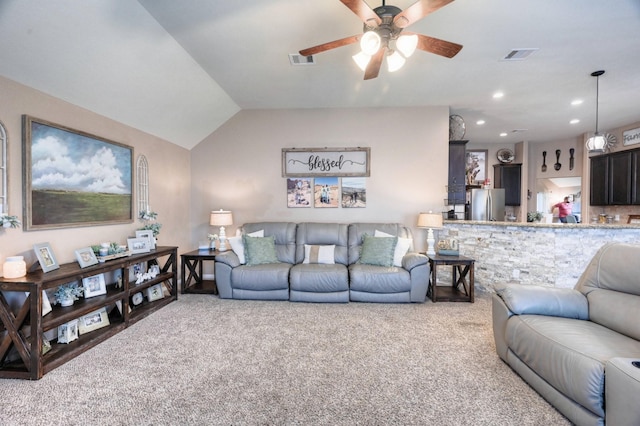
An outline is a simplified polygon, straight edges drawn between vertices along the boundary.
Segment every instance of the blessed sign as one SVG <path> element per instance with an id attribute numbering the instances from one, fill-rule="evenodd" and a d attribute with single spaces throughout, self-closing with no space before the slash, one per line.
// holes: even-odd
<path id="1" fill-rule="evenodd" d="M 359 148 L 286 148 L 282 149 L 282 173 L 284 177 L 338 176 L 348 176 L 352 177 L 359 176 L 370 176 L 369 164 L 370 156 L 370 148 Z"/>

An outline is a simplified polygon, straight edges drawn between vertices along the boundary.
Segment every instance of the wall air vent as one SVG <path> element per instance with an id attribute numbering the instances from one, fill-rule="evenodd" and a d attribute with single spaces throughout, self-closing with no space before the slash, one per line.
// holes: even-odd
<path id="1" fill-rule="evenodd" d="M 524 60 L 539 49 L 537 48 L 521 48 L 517 49 L 513 49 L 501 60 L 506 61 L 519 61 Z"/>
<path id="2" fill-rule="evenodd" d="M 313 65 L 315 64 L 315 60 L 313 55 L 307 56 L 303 56 L 299 54 L 289 54 L 289 58 L 290 64 L 294 66 L 305 65 Z"/>

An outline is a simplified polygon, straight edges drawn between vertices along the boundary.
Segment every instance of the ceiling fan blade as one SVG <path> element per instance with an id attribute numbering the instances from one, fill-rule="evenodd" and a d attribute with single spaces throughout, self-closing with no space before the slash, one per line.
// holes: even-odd
<path id="1" fill-rule="evenodd" d="M 377 77 L 379 73 L 386 49 L 384 47 L 379 49 L 377 53 L 371 57 L 371 59 L 368 64 L 365 73 L 364 80 L 372 79 Z"/>
<path id="2" fill-rule="evenodd" d="M 372 27 L 376 27 L 382 22 L 380 18 L 367 3 L 363 0 L 339 0 L 354 13 L 367 25 Z"/>
<path id="3" fill-rule="evenodd" d="M 462 45 L 432 37 L 420 34 L 417 34 L 403 31 L 403 34 L 412 35 L 414 34 L 418 36 L 418 41 L 417 48 L 424 51 L 450 58 L 454 57 L 463 47 Z"/>
<path id="4" fill-rule="evenodd" d="M 349 37 L 325 43 L 312 47 L 305 49 L 299 51 L 300 55 L 304 56 L 308 56 L 323 52 L 329 50 L 340 47 L 355 43 L 359 41 L 362 35 L 355 35 Z"/>
<path id="5" fill-rule="evenodd" d="M 455 0 L 420 0 L 407 8 L 396 16 L 394 19 L 394 24 L 400 28 L 404 28 L 416 22 L 429 14 L 454 1 Z"/>

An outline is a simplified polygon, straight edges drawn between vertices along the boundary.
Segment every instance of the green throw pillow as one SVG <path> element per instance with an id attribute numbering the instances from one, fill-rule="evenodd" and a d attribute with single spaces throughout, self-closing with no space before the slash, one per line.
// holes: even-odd
<path id="1" fill-rule="evenodd" d="M 275 248 L 275 236 L 263 237 L 251 237 L 243 234 L 243 239 L 245 247 L 246 263 L 248 265 L 254 265 L 274 263 L 279 263 Z"/>
<path id="2" fill-rule="evenodd" d="M 375 237 L 365 234 L 363 237 L 363 243 L 359 262 L 365 264 L 389 267 L 393 265 L 393 260 L 395 249 L 397 242 L 397 237 Z"/>

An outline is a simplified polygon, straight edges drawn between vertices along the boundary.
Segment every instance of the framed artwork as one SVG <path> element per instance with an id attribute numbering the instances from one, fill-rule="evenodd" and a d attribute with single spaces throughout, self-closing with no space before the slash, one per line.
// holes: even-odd
<path id="1" fill-rule="evenodd" d="M 287 178 L 287 207 L 292 208 L 310 208 L 312 205 L 312 178 Z"/>
<path id="2" fill-rule="evenodd" d="M 362 208 L 366 207 L 366 179 L 361 177 L 344 177 L 341 181 L 342 190 L 341 193 L 342 208 Z"/>
<path id="3" fill-rule="evenodd" d="M 104 274 L 99 274 L 90 277 L 84 278 L 82 280 L 84 291 L 84 297 L 89 298 L 107 293 L 105 281 Z"/>
<path id="4" fill-rule="evenodd" d="M 137 230 L 136 233 L 136 238 L 143 238 L 147 239 L 148 243 L 150 249 L 155 249 L 155 239 L 152 230 Z"/>
<path id="5" fill-rule="evenodd" d="M 319 208 L 338 208 L 339 190 L 339 177 L 319 177 L 314 179 L 314 207 Z"/>
<path id="6" fill-rule="evenodd" d="M 150 252 L 150 244 L 148 238 L 128 238 L 127 240 L 128 248 L 132 254 L 143 253 Z"/>
<path id="7" fill-rule="evenodd" d="M 165 296 L 164 295 L 162 285 L 161 283 L 152 286 L 146 289 L 146 295 L 149 302 L 150 302 L 161 299 Z"/>
<path id="8" fill-rule="evenodd" d="M 49 243 L 34 244 L 34 251 L 39 262 L 41 268 L 44 273 L 48 272 L 59 268 L 59 265 L 54 255 Z"/>
<path id="9" fill-rule="evenodd" d="M 132 172 L 133 162 L 133 148 L 129 146 L 28 116 L 23 114 L 23 155 L 24 227 L 26 231 L 44 229 L 100 225 L 133 222 Z"/>
<path id="10" fill-rule="evenodd" d="M 75 255 L 80 267 L 83 268 L 97 264 L 98 260 L 92 248 L 90 246 L 85 248 L 79 249 L 75 251 Z"/>
<path id="11" fill-rule="evenodd" d="M 103 308 L 85 315 L 78 319 L 79 323 L 78 329 L 80 335 L 84 334 L 88 332 L 96 330 L 100 328 L 108 326 L 110 324 L 107 312 L 105 306 Z"/>
<path id="12" fill-rule="evenodd" d="M 370 176 L 370 148 L 366 147 L 359 147 L 355 148 L 282 148 L 282 173 L 283 177 L 300 177 L 331 176 L 335 177 L 348 176 Z"/>
<path id="13" fill-rule="evenodd" d="M 488 150 L 466 150 L 466 160 L 465 169 L 467 185 L 481 185 L 487 177 L 487 160 Z"/>

